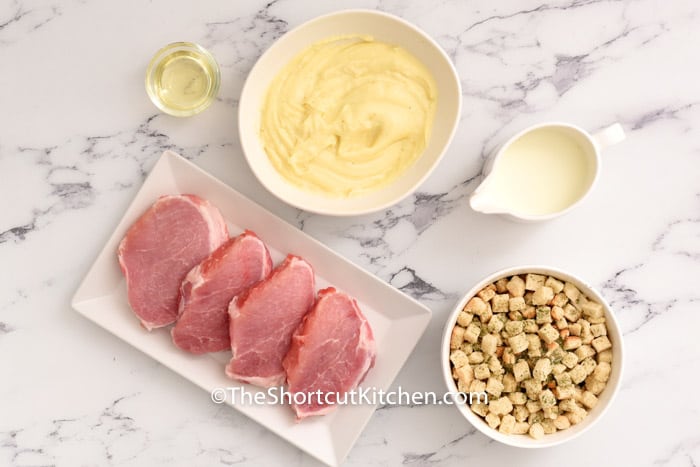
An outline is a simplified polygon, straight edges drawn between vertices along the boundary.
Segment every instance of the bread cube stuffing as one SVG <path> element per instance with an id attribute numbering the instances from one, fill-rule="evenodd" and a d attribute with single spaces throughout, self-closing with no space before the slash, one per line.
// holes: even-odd
<path id="1" fill-rule="evenodd" d="M 566 350 L 574 350 L 578 348 L 582 345 L 582 341 L 580 337 L 576 336 L 569 336 L 564 339 L 563 344 L 563 349 Z"/>
<path id="2" fill-rule="evenodd" d="M 453 350 L 450 354 L 450 360 L 455 368 L 459 368 L 463 366 L 468 364 L 468 358 L 466 354 L 461 350 Z"/>
<path id="3" fill-rule="evenodd" d="M 463 310 L 463 311 L 477 315 L 479 315 L 487 309 L 487 304 L 481 298 L 477 297 L 473 297 L 468 301 Z"/>
<path id="4" fill-rule="evenodd" d="M 482 417 L 486 417 L 489 412 L 489 408 L 486 404 L 480 403 L 472 403 L 471 406 L 471 410 Z"/>
<path id="5" fill-rule="evenodd" d="M 554 296 L 553 290 L 550 287 L 544 286 L 537 288 L 534 292 L 532 299 L 532 303 L 535 305 L 545 305 L 550 303 Z"/>
<path id="6" fill-rule="evenodd" d="M 514 392 L 508 395 L 508 396 L 511 401 L 511 403 L 517 406 L 518 405 L 523 406 L 527 401 L 527 397 L 524 393 L 520 392 Z"/>
<path id="7" fill-rule="evenodd" d="M 581 364 L 577 364 L 572 370 L 570 370 L 569 374 L 573 383 L 578 384 L 584 381 L 587 375 L 586 370 Z"/>
<path id="8" fill-rule="evenodd" d="M 584 391 L 582 397 L 582 402 L 584 406 L 590 409 L 592 409 L 597 405 L 598 399 L 594 394 L 589 391 Z"/>
<path id="9" fill-rule="evenodd" d="M 525 406 L 529 412 L 531 414 L 539 412 L 542 409 L 540 404 L 539 401 L 533 400 L 528 400 L 528 402 L 526 402 Z"/>
<path id="10" fill-rule="evenodd" d="M 595 351 L 591 346 L 587 345 L 582 345 L 576 349 L 575 353 L 579 360 L 580 361 L 593 356 L 595 355 Z"/>
<path id="11" fill-rule="evenodd" d="M 515 393 L 518 387 L 517 383 L 513 374 L 509 372 L 504 374 L 502 381 L 504 387 L 503 391 L 507 393 Z M 520 394 L 522 393 L 517 393 Z"/>
<path id="12" fill-rule="evenodd" d="M 474 371 L 472 367 L 468 364 L 455 369 L 455 375 L 459 381 L 463 383 L 464 385 L 468 387 L 474 379 Z"/>
<path id="13" fill-rule="evenodd" d="M 520 277 L 516 275 L 511 278 L 506 285 L 507 290 L 512 297 L 523 297 L 525 292 L 525 283 Z"/>
<path id="14" fill-rule="evenodd" d="M 535 333 L 539 330 L 539 326 L 534 319 L 527 319 L 523 321 L 524 325 L 523 330 L 527 333 Z"/>
<path id="15" fill-rule="evenodd" d="M 577 301 L 580 295 L 580 292 L 576 286 L 571 283 L 567 282 L 565 282 L 563 289 L 564 294 L 565 294 L 570 301 L 575 302 Z"/>
<path id="16" fill-rule="evenodd" d="M 555 406 L 557 401 L 554 395 L 551 390 L 547 389 L 540 392 L 539 395 L 539 401 L 543 409 Z"/>
<path id="17" fill-rule="evenodd" d="M 504 415 L 509 413 L 513 410 L 513 406 L 508 397 L 501 397 L 498 399 L 492 399 L 489 403 L 488 407 L 490 412 L 499 415 Z"/>
<path id="18" fill-rule="evenodd" d="M 570 375 L 567 371 L 562 373 L 556 374 L 554 377 L 556 381 L 557 386 L 560 387 L 567 387 L 572 385 L 573 383 Z"/>
<path id="19" fill-rule="evenodd" d="M 541 352 L 542 348 L 541 341 L 539 336 L 535 334 L 525 334 L 528 341 L 528 346 L 529 356 L 535 358 L 533 357 L 538 357 L 542 355 Z"/>
<path id="20" fill-rule="evenodd" d="M 548 358 L 540 358 L 536 363 L 534 368 L 532 372 L 532 376 L 536 381 L 544 382 L 550 374 L 552 369 L 551 362 Z"/>
<path id="21" fill-rule="evenodd" d="M 555 292 L 553 293 L 558 293 L 562 292 L 564 285 L 564 283 L 550 276 L 545 281 L 544 285 L 549 287 Z"/>
<path id="22" fill-rule="evenodd" d="M 584 411 L 582 412 L 579 411 L 575 412 L 570 412 L 566 413 L 566 416 L 570 422 L 571 425 L 575 425 L 581 422 L 585 418 L 586 412 Z"/>
<path id="23" fill-rule="evenodd" d="M 538 274 L 502 278 L 485 287 L 469 300 L 458 316 L 450 337 L 450 356 L 452 375 L 459 391 L 488 394 L 488 405 L 477 401 L 471 404 L 471 410 L 484 419 L 488 425 L 504 434 L 525 434 L 538 438 L 580 423 L 595 406 L 610 377 L 613 357 L 603 306 L 587 297 L 572 283 Z"/>
<path id="24" fill-rule="evenodd" d="M 482 352 L 478 351 L 475 351 L 468 355 L 468 362 L 471 364 L 479 364 L 483 362 L 484 362 L 484 357 Z"/>
<path id="25" fill-rule="evenodd" d="M 556 376 L 561 374 L 567 371 L 567 367 L 561 363 L 557 363 L 552 366 L 552 374 Z"/>
<path id="26" fill-rule="evenodd" d="M 597 365 L 594 359 L 590 357 L 589 357 L 585 359 L 579 364 L 585 369 L 586 375 L 587 376 L 592 373 Z"/>
<path id="27" fill-rule="evenodd" d="M 479 393 L 481 393 L 485 392 L 486 384 L 485 382 L 477 379 L 474 379 L 470 385 L 469 390 L 468 392 Z"/>
<path id="28" fill-rule="evenodd" d="M 594 337 L 598 337 L 607 335 L 607 331 L 606 327 L 604 323 L 598 323 L 600 324 L 595 324 L 590 327 L 592 333 Z"/>
<path id="29" fill-rule="evenodd" d="M 565 294 L 561 293 L 555 293 L 555 295 L 551 302 L 553 306 L 556 306 L 562 308 L 567 304 L 568 304 L 568 299 Z"/>
<path id="30" fill-rule="evenodd" d="M 559 430 L 564 430 L 570 427 L 571 425 L 568 418 L 564 415 L 559 415 L 554 421 L 554 426 Z"/>
<path id="31" fill-rule="evenodd" d="M 544 324 L 546 325 L 542 326 L 538 332 L 538 335 L 548 344 L 553 343 L 559 336 L 559 332 L 549 324 Z"/>
<path id="32" fill-rule="evenodd" d="M 484 354 L 490 355 L 495 354 L 498 343 L 498 336 L 491 334 L 485 334 L 482 339 L 481 349 Z"/>
<path id="33" fill-rule="evenodd" d="M 515 426 L 516 422 L 515 418 L 511 415 L 505 415 L 502 419 L 500 424 L 499 431 L 504 434 L 512 434 Z"/>
<path id="34" fill-rule="evenodd" d="M 572 352 L 568 352 L 563 356 L 562 360 L 562 364 L 563 364 L 569 369 L 573 368 L 578 362 L 579 360 L 576 354 Z"/>
<path id="35" fill-rule="evenodd" d="M 551 308 L 546 306 L 541 306 L 536 309 L 536 324 L 540 325 L 552 322 Z"/>
<path id="36" fill-rule="evenodd" d="M 581 307 L 583 314 L 588 318 L 601 318 L 604 314 L 604 310 L 601 304 L 594 302 L 585 302 Z"/>
<path id="37" fill-rule="evenodd" d="M 568 328 L 570 335 L 574 336 L 578 336 L 580 337 L 582 329 L 582 327 L 580 323 L 576 322 L 577 323 L 570 324 Z"/>
<path id="38" fill-rule="evenodd" d="M 531 377 L 530 373 L 530 369 L 528 363 L 524 360 L 519 360 L 513 367 L 513 374 L 515 378 L 516 382 L 521 382 L 530 378 Z"/>
<path id="39" fill-rule="evenodd" d="M 573 399 L 568 399 L 564 401 L 562 401 L 559 405 L 559 407 L 561 411 L 566 412 L 576 411 L 580 409 L 580 408 L 577 404 Z"/>
<path id="40" fill-rule="evenodd" d="M 552 434 L 556 432 L 556 428 L 554 425 L 553 420 L 549 419 L 544 419 L 541 423 L 542 426 L 545 434 Z"/>
<path id="41" fill-rule="evenodd" d="M 606 382 L 596 379 L 594 375 L 591 375 L 586 378 L 585 382 L 585 386 L 586 390 L 596 395 L 600 395 L 605 388 Z"/>
<path id="42" fill-rule="evenodd" d="M 487 302 L 491 300 L 496 294 L 496 287 L 492 284 L 483 289 L 477 294 L 479 298 L 480 298 L 485 302 Z"/>
<path id="43" fill-rule="evenodd" d="M 498 294 L 503 294 L 507 292 L 507 287 L 508 279 L 506 278 L 502 278 L 500 279 L 494 283 L 496 290 Z"/>
<path id="44" fill-rule="evenodd" d="M 513 351 L 513 353 L 518 354 L 522 352 L 528 348 L 528 341 L 524 333 L 519 334 L 508 338 L 508 342 L 510 346 Z"/>
<path id="45" fill-rule="evenodd" d="M 543 426 L 539 423 L 535 423 L 530 426 L 530 428 L 528 432 L 530 436 L 534 439 L 541 439 L 543 438 L 545 434 Z"/>
<path id="46" fill-rule="evenodd" d="M 524 319 L 529 320 L 533 320 L 536 316 L 536 310 L 534 306 L 528 305 L 526 302 L 526 308 L 522 310 L 521 309 L 521 314 Z"/>
<path id="47" fill-rule="evenodd" d="M 509 294 L 498 294 L 493 297 L 492 302 L 492 309 L 494 313 L 505 313 L 509 311 Z"/>
<path id="48" fill-rule="evenodd" d="M 607 382 L 610 376 L 612 369 L 610 363 L 604 361 L 598 363 L 593 372 L 593 376 L 597 381 Z"/>
<path id="49" fill-rule="evenodd" d="M 563 310 L 562 308 L 556 305 L 553 305 L 551 309 L 551 316 L 554 322 L 563 322 L 562 324 L 562 328 L 568 326 L 568 325 L 564 319 Z"/>
<path id="50" fill-rule="evenodd" d="M 513 297 L 509 299 L 509 310 L 512 311 L 521 311 L 525 309 L 526 305 L 523 297 Z"/>
<path id="51" fill-rule="evenodd" d="M 487 329 L 489 333 L 494 333 L 494 334 L 498 333 L 502 330 L 504 326 L 504 321 L 498 317 L 503 315 L 494 315 L 489 321 L 487 325 Z"/>
<path id="52" fill-rule="evenodd" d="M 474 315 L 471 313 L 466 312 L 462 311 L 458 316 L 457 320 L 457 324 L 462 327 L 466 327 L 472 322 Z"/>
<path id="53" fill-rule="evenodd" d="M 527 274 L 525 281 L 525 290 L 534 291 L 541 287 L 543 287 L 545 283 L 545 276 L 537 274 Z"/>
<path id="54" fill-rule="evenodd" d="M 482 380 L 486 380 L 490 375 L 490 371 L 487 364 L 486 363 L 482 363 L 473 367 L 474 371 L 474 377 L 477 379 Z"/>
<path id="55" fill-rule="evenodd" d="M 496 429 L 499 425 L 501 421 L 501 417 L 491 412 L 490 412 L 485 416 L 485 420 L 487 423 L 492 429 Z"/>
<path id="56" fill-rule="evenodd" d="M 503 363 L 506 365 L 511 365 L 515 364 L 516 358 L 511 348 L 509 347 L 508 347 L 504 349 L 502 356 Z"/>
<path id="57" fill-rule="evenodd" d="M 554 406 L 543 408 L 543 414 L 545 419 L 555 420 L 559 415 L 559 411 L 557 406 L 555 404 Z"/>
<path id="58" fill-rule="evenodd" d="M 540 393 L 542 392 L 542 383 L 531 378 L 526 380 L 521 383 L 526 392 L 527 397 L 534 400 L 539 400 Z"/>
<path id="59" fill-rule="evenodd" d="M 556 386 L 553 390 L 554 394 L 558 400 L 564 400 L 573 398 L 575 394 L 575 387 L 573 384 L 568 386 Z"/>
<path id="60" fill-rule="evenodd" d="M 499 359 L 494 355 L 495 356 L 490 356 L 488 360 L 488 366 L 491 373 L 493 375 L 499 376 L 504 374 L 504 369 Z"/>
<path id="61" fill-rule="evenodd" d="M 527 434 L 530 428 L 530 426 L 527 422 L 521 420 L 517 421 L 516 422 L 516 423 L 513 429 L 512 434 Z M 517 420 L 517 416 L 516 419 Z"/>
<path id="62" fill-rule="evenodd" d="M 523 405 L 515 405 L 512 413 L 515 418 L 517 422 L 522 422 L 527 421 L 528 418 L 530 414 L 526 407 Z"/>
<path id="63" fill-rule="evenodd" d="M 463 335 L 464 340 L 468 342 L 473 344 L 477 342 L 481 331 L 481 329 L 479 325 L 475 323 L 471 323 L 466 329 Z"/>
<path id="64" fill-rule="evenodd" d="M 605 350 L 609 349 L 613 346 L 610 341 L 606 335 L 601 336 L 596 338 L 591 343 L 596 352 L 601 352 Z"/>
<path id="65" fill-rule="evenodd" d="M 483 323 L 488 323 L 492 317 L 493 313 L 492 308 L 490 304 L 487 304 L 487 308 L 479 314 L 480 322 Z"/>
<path id="66" fill-rule="evenodd" d="M 455 326 L 452 331 L 450 342 L 450 349 L 459 349 L 464 339 L 465 329 L 459 326 Z"/>
<path id="67" fill-rule="evenodd" d="M 509 336 L 514 336 L 523 333 L 524 329 L 524 321 L 508 321 L 505 325 L 505 330 Z"/>

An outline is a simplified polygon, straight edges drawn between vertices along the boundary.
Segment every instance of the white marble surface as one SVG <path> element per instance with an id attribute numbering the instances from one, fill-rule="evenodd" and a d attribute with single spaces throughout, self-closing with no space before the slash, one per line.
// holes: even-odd
<path id="1" fill-rule="evenodd" d="M 526 262 L 551 264 L 579 274 L 598 287 L 613 306 L 624 330 L 628 357 L 622 390 L 602 423 L 569 445 L 529 452 L 499 445 L 476 432 L 455 410 L 442 406 L 379 408 L 349 456 L 347 465 L 437 464 L 442 465 L 700 465 L 699 328 L 700 226 L 700 61 L 700 6 L 695 0 L 619 1 L 406 1 L 320 2 L 283 0 L 259 2 L 161 0 L 106 2 L 94 0 L 6 0 L 0 4 L 0 312 L 0 466 L 164 465 L 316 465 L 314 460 L 229 408 L 213 405 L 207 394 L 70 310 L 69 299 L 159 154 L 172 148 L 368 270 L 425 303 L 435 312 L 431 324 L 395 383 L 407 390 L 444 390 L 438 363 L 438 343 L 444 319 L 457 298 L 482 277 L 499 268 Z M 457 64 L 465 96 L 459 133 L 439 167 L 415 195 L 385 212 L 357 218 L 340 219 L 304 214 L 271 197 L 255 180 L 241 156 L 236 126 L 237 102 L 245 75 L 261 52 L 287 29 L 319 14 L 348 6 L 376 8 L 400 15 L 433 35 Z M 520 225 L 471 212 L 464 199 L 475 187 L 485 153 L 505 137 L 529 124 L 550 119 L 566 120 L 594 130 L 619 120 L 628 131 L 628 140 L 606 152 L 604 171 L 596 190 L 582 207 L 562 219 L 539 225 Z M 156 48 L 175 40 L 195 40 L 212 50 L 224 72 L 220 99 L 201 116 L 180 120 L 157 113 L 142 89 L 145 66 Z"/>

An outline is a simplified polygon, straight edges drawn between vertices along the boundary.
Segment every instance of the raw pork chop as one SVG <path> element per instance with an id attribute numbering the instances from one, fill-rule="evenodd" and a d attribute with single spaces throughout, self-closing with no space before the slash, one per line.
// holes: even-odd
<path id="1" fill-rule="evenodd" d="M 376 351 L 374 338 L 370 325 L 358 307 L 356 301 L 346 294 L 336 291 L 332 286 L 320 291 L 315 305 L 294 334 L 290 349 L 284 360 L 283 365 L 286 371 L 290 393 L 314 393 L 319 390 L 324 394 L 328 393 L 331 404 L 326 404 L 316 396 L 307 398 L 306 404 L 292 404 L 298 419 L 316 415 L 326 414 L 335 408 L 336 394 L 343 394 L 357 387 L 374 364 Z"/>
<path id="2" fill-rule="evenodd" d="M 178 298 L 180 284 L 187 273 L 228 239 L 228 230 L 219 210 L 205 200 L 193 195 L 170 195 L 160 197 L 129 229 L 118 247 L 118 259 L 127 284 L 128 300 L 132 309 L 147 330 L 168 325 L 175 321 L 178 313 Z"/>
<path id="3" fill-rule="evenodd" d="M 232 298 L 268 276 L 272 268 L 270 255 L 264 243 L 252 231 L 247 231 L 239 236 L 231 239 L 188 273 L 180 288 L 179 315 L 176 325 L 172 329 L 173 342 L 181 349 L 197 354 L 226 350 L 230 347 L 228 306 Z"/>
<path id="4" fill-rule="evenodd" d="M 285 381 L 285 372 L 282 366 L 282 360 L 288 351 L 292 334 L 311 307 L 314 301 L 315 284 L 314 273 L 311 265 L 301 258 L 293 255 L 288 255 L 284 262 L 276 268 L 266 280 L 253 287 L 241 296 L 234 297 L 229 307 L 231 346 L 233 356 L 226 369 L 226 374 L 231 378 L 264 387 L 280 386 Z"/>

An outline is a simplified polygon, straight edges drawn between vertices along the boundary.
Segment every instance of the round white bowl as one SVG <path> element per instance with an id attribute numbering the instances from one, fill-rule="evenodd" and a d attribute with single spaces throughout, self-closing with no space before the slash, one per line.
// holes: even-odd
<path id="1" fill-rule="evenodd" d="M 574 284 L 589 298 L 604 306 L 608 336 L 612 343 L 613 360 L 611 364 L 612 370 L 607 386 L 598 397 L 598 402 L 583 421 L 564 430 L 549 434 L 538 440 L 526 435 L 505 435 L 490 427 L 483 418 L 471 411 L 467 404 L 455 403 L 455 406 L 472 425 L 488 437 L 507 445 L 523 448 L 541 448 L 555 446 L 578 437 L 599 421 L 610 406 L 620 387 L 624 363 L 623 341 L 619 325 L 608 304 L 599 293 L 585 282 L 571 274 L 554 268 L 542 266 L 521 266 L 501 270 L 486 277 L 472 288 L 459 302 L 450 315 L 446 323 L 441 344 L 441 363 L 445 382 L 449 392 L 459 392 L 453 379 L 449 357 L 450 351 L 449 347 L 451 333 L 459 314 L 470 298 L 474 297 L 482 288 L 504 277 L 528 273 L 548 275 Z"/>
<path id="2" fill-rule="evenodd" d="M 304 210 L 321 214 L 343 216 L 364 214 L 384 209 L 398 202 L 413 192 L 428 176 L 439 162 L 452 139 L 458 123 L 461 110 L 461 88 L 457 73 L 449 58 L 436 42 L 418 28 L 395 16 L 372 10 L 346 10 L 315 18 L 295 28 L 276 41 L 259 59 L 249 74 L 243 87 L 239 107 L 239 128 L 241 144 L 246 158 L 254 174 L 265 188 L 282 200 Z M 424 152 L 404 174 L 387 186 L 367 194 L 348 198 L 328 197 L 300 189 L 281 176 L 270 162 L 259 139 L 261 110 L 270 82 L 291 59 L 309 45 L 326 38 L 350 34 L 370 35 L 378 40 L 403 47 L 417 58 L 432 72 L 437 84 L 438 98 L 435 118 L 430 140 Z"/>

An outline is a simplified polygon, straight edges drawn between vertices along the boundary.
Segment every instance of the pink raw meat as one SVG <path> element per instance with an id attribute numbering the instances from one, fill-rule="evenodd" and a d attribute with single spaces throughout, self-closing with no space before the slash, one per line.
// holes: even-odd
<path id="1" fill-rule="evenodd" d="M 129 229 L 118 247 L 119 264 L 126 279 L 129 305 L 147 330 L 169 325 L 176 320 L 178 313 L 178 300 L 180 284 L 187 273 L 228 239 L 228 230 L 219 210 L 206 201 L 194 195 L 171 195 L 160 197 Z"/>
<path id="2" fill-rule="evenodd" d="M 179 317 L 171 332 L 174 344 L 184 350 L 197 354 L 226 350 L 230 347 L 228 306 L 233 297 L 241 293 L 270 274 L 272 263 L 269 253 L 264 243 L 252 231 L 247 231 L 225 243 L 201 263 L 193 268 L 187 275 L 180 288 Z"/>
<path id="3" fill-rule="evenodd" d="M 285 380 L 285 372 L 282 366 L 282 360 L 288 351 L 292 334 L 314 302 L 314 294 L 315 280 L 312 266 L 300 257 L 288 255 L 284 262 L 276 268 L 266 280 L 253 287 L 241 296 L 234 297 L 229 307 L 231 346 L 233 356 L 226 368 L 226 374 L 231 378 L 264 387 L 280 386 Z"/>
<path id="4" fill-rule="evenodd" d="M 341 395 L 357 387 L 364 379 L 369 369 L 374 366 L 376 350 L 375 342 L 370 325 L 358 307 L 356 301 L 348 295 L 329 287 L 319 292 L 317 301 L 294 334 L 290 348 L 284 360 L 283 365 L 286 371 L 290 394 L 303 393 L 309 395 L 320 390 L 322 395 L 328 394 L 329 404 L 325 404 L 325 396 L 306 397 L 305 404 L 292 404 L 298 419 L 316 415 L 326 414 L 335 408 L 336 394 Z"/>

